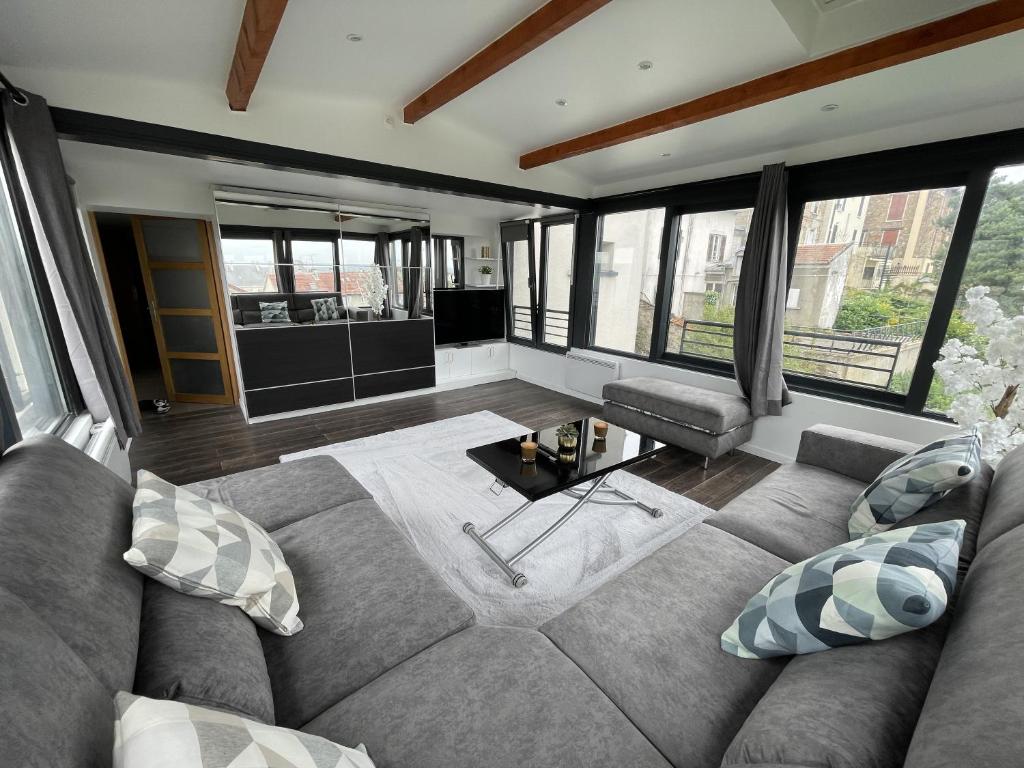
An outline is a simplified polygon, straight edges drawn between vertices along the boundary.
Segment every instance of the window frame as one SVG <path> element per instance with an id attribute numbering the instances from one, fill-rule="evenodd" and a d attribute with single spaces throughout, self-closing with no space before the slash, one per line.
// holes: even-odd
<path id="1" fill-rule="evenodd" d="M 579 221 L 576 212 L 543 217 L 500 222 L 504 225 L 525 226 L 528 234 L 525 239 L 502 241 L 503 278 L 506 291 L 506 340 L 512 343 L 561 354 L 573 347 L 577 285 L 577 268 L 579 248 Z M 571 224 L 573 228 L 572 276 L 569 288 L 569 304 L 565 346 L 545 341 L 545 329 L 547 306 L 548 255 L 548 231 L 550 227 Z M 530 295 L 531 338 L 513 336 L 513 305 L 512 262 L 511 255 L 516 242 L 528 242 L 528 283 Z"/>
<path id="2" fill-rule="evenodd" d="M 334 293 L 340 293 L 340 240 L 344 233 L 340 230 L 312 228 L 294 228 L 264 227 L 256 225 L 222 225 L 219 229 L 219 235 L 222 241 L 226 239 L 262 239 L 271 240 L 273 244 L 275 274 L 277 279 L 277 291 L 263 293 L 322 293 L 321 291 L 309 292 L 299 292 L 295 291 L 294 268 L 291 246 L 292 240 L 326 242 L 333 242 L 333 257 Z"/>
<path id="3" fill-rule="evenodd" d="M 47 345 L 55 367 L 57 379 L 66 410 L 64 416 L 52 429 L 50 433 L 58 436 L 63 435 L 74 420 L 86 410 L 84 399 L 71 359 L 60 321 L 59 315 L 47 277 L 31 220 L 27 202 L 23 194 L 13 161 L 4 142 L 0 140 L 0 170 L 10 195 L 15 227 L 25 255 L 30 279 L 41 317 Z M 4 415 L 18 426 L 19 435 L 22 431 L 14 412 Z M 10 400 L 6 397 L 0 397 L 0 407 L 5 407 Z M 0 386 L 6 386 L 0 379 Z"/>

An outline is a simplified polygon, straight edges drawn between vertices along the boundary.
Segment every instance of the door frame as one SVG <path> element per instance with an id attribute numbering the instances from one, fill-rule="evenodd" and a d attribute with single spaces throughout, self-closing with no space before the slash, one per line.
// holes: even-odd
<path id="1" fill-rule="evenodd" d="M 171 401 L 229 405 L 238 404 L 238 392 L 232 350 L 228 348 L 228 329 L 219 265 L 213 255 L 211 232 L 208 220 L 185 217 L 140 214 L 129 214 L 146 292 L 148 307 L 153 322 L 159 359 L 168 397 Z M 149 258 L 141 222 L 148 220 L 181 220 L 193 222 L 197 228 L 203 260 L 195 263 L 174 262 L 153 262 Z M 161 309 L 158 305 L 151 272 L 152 268 L 192 270 L 202 270 L 205 275 L 210 309 L 171 308 Z M 161 320 L 161 314 L 171 316 L 196 316 L 211 317 L 217 348 L 217 352 L 169 352 L 166 347 Z M 207 395 L 177 392 L 174 386 L 170 363 L 171 359 L 202 360 L 216 360 L 220 363 L 221 375 L 225 388 L 224 395 Z"/>

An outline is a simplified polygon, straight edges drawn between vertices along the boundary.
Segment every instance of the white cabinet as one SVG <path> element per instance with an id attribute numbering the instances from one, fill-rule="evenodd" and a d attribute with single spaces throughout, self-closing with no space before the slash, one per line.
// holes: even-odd
<path id="1" fill-rule="evenodd" d="M 486 374 L 506 370 L 509 363 L 509 350 L 506 341 L 467 347 L 448 347 L 435 350 L 436 379 L 442 381 Z"/>

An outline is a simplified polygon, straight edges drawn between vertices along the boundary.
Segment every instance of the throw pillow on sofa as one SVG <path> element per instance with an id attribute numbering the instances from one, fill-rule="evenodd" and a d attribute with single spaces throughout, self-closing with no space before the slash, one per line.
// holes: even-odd
<path id="1" fill-rule="evenodd" d="M 312 768 L 373 768 L 373 764 L 361 746 L 354 749 L 339 745 L 317 736 L 254 721 L 221 711 L 172 701 L 157 700 L 136 696 L 122 691 L 115 695 L 115 733 L 113 757 L 113 768 L 211 768 L 236 765 L 248 768 Z"/>
<path id="2" fill-rule="evenodd" d="M 260 626 L 276 634 L 290 636 L 302 629 L 294 580 L 279 547 L 263 529 L 228 506 L 206 499 L 166 482 L 146 470 L 139 470 L 133 507 L 132 547 L 123 555 L 125 561 L 145 574 L 182 593 L 213 599 L 225 604 L 239 607 Z"/>
<path id="3" fill-rule="evenodd" d="M 968 483 L 981 469 L 981 437 L 973 432 L 965 434 L 958 434 L 929 444 L 889 465 L 858 497 L 851 506 L 852 515 L 848 524 L 850 539 L 856 539 L 890 529 L 894 525 L 938 501 L 956 487 Z"/>
<path id="4" fill-rule="evenodd" d="M 314 322 L 323 322 L 341 319 L 337 303 L 335 297 L 328 297 L 324 298 L 317 298 L 311 299 L 311 304 L 314 311 Z"/>
<path id="5" fill-rule="evenodd" d="M 286 301 L 270 302 L 259 301 L 259 306 L 261 317 L 261 323 L 285 323 L 290 322 L 290 318 L 288 310 L 288 305 Z"/>
<path id="6" fill-rule="evenodd" d="M 846 645 L 884 639 L 930 625 L 943 615 L 956 584 L 958 559 L 965 526 L 963 519 L 893 530 L 842 544 L 785 569 L 766 584 L 748 603 L 734 623 L 721 635 L 721 648 L 727 652 L 743 658 L 763 658 L 816 652 Z"/>

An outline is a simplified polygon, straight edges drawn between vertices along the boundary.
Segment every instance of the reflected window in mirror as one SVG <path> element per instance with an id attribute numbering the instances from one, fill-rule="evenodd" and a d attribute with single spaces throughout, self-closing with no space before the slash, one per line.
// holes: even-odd
<path id="1" fill-rule="evenodd" d="M 333 234 L 317 239 L 307 236 L 293 234 L 289 241 L 290 254 L 293 273 L 294 289 L 295 293 L 316 292 L 336 292 L 338 288 L 338 276 L 336 272 L 337 240 Z"/>
<path id="2" fill-rule="evenodd" d="M 229 292 L 233 294 L 244 293 L 279 292 L 279 280 L 276 268 L 275 241 L 271 232 L 264 237 L 222 235 L 222 246 L 225 274 Z"/>

